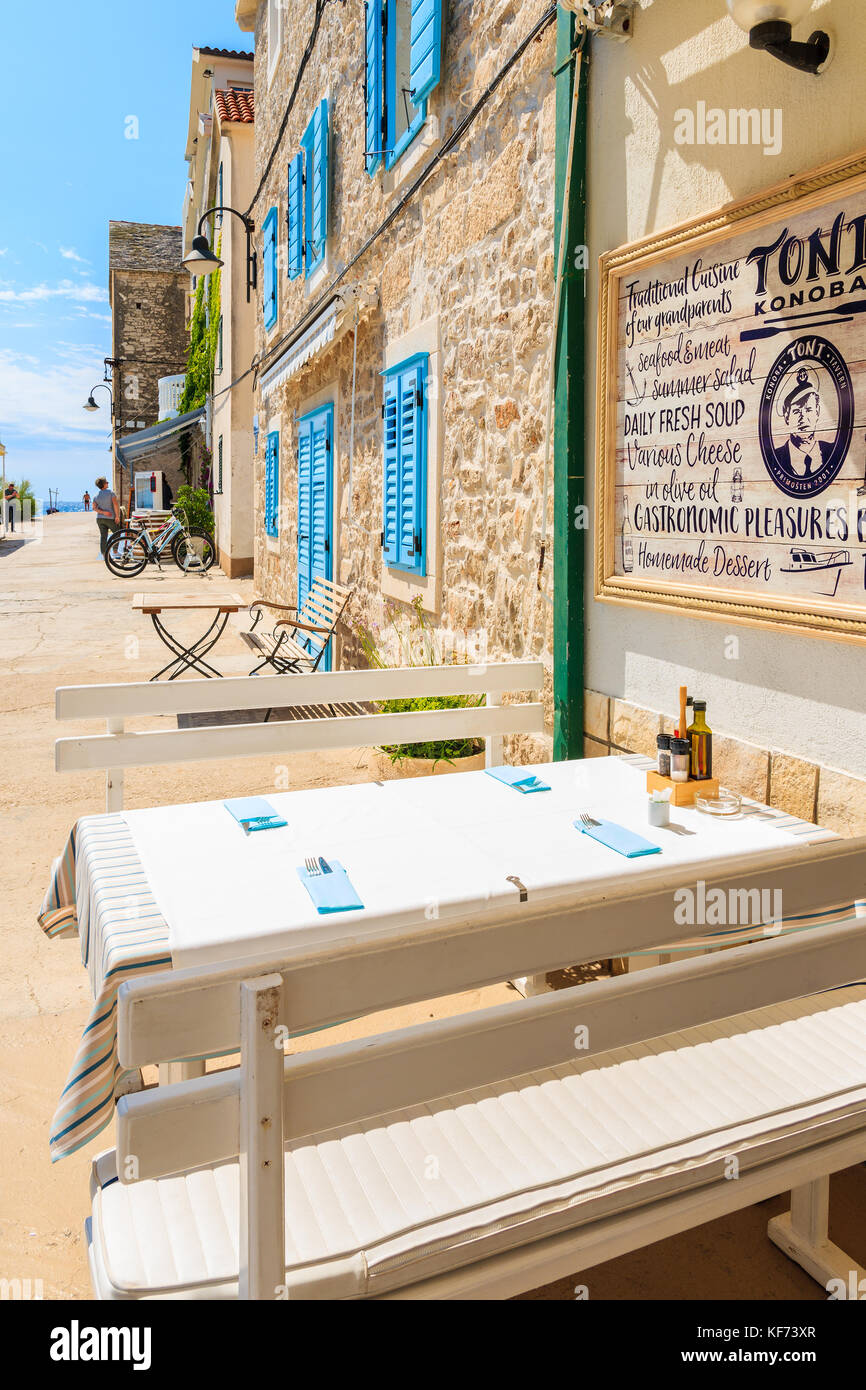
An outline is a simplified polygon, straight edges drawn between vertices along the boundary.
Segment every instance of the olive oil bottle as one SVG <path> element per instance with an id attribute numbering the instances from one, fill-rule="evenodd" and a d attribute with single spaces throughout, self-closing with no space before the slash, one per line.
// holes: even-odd
<path id="1" fill-rule="evenodd" d="M 712 733 L 706 722 L 706 701 L 696 699 L 691 701 L 694 712 L 694 717 L 686 732 L 691 746 L 690 753 L 690 775 L 693 780 L 706 780 L 712 777 Z"/>

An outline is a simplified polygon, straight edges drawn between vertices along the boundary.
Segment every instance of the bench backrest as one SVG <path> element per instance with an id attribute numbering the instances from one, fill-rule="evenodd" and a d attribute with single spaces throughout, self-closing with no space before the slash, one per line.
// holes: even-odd
<path id="1" fill-rule="evenodd" d="M 298 616 L 300 622 L 328 629 L 328 635 L 308 633 L 301 630 L 296 638 L 301 645 L 306 645 L 314 659 L 321 654 L 331 637 L 351 597 L 352 589 L 318 577 L 313 582 Z M 285 625 L 291 628 L 291 619 Z"/>
<path id="2" fill-rule="evenodd" d="M 511 977 L 661 944 L 673 935 L 678 895 L 690 883 L 724 891 L 782 890 L 786 911 L 800 917 L 843 898 L 852 902 L 866 895 L 866 838 L 760 853 L 720 870 L 716 861 L 652 873 L 638 892 L 626 881 L 593 898 L 576 897 L 540 912 L 527 905 L 488 921 L 482 913 L 461 922 L 427 923 L 401 935 L 390 933 L 248 966 L 237 964 L 157 975 L 120 986 L 117 1053 L 123 1067 L 240 1049 L 241 1067 L 122 1099 L 118 1106 L 118 1168 L 123 1180 L 141 1180 L 242 1156 L 241 1201 L 246 1217 L 241 1257 L 242 1294 L 268 1298 L 284 1279 L 282 1246 L 252 1238 L 264 1230 L 284 1230 L 282 1147 L 285 1141 L 572 1060 L 578 1025 L 587 1041 L 583 1056 L 840 985 L 866 976 L 866 916 L 665 966 L 285 1058 L 281 1047 L 289 1034 L 404 1003 L 427 999 Z"/>
<path id="3" fill-rule="evenodd" d="M 503 695 L 542 689 L 544 670 L 539 661 L 325 672 L 291 675 L 62 687 L 56 690 L 57 720 L 105 719 L 106 733 L 59 739 L 54 746 L 56 771 L 106 770 L 106 810 L 119 811 L 123 803 L 123 771 L 125 767 L 354 747 L 373 747 L 447 739 L 484 739 L 487 766 L 501 765 L 503 735 L 544 732 L 544 714 L 541 702 L 502 704 Z M 478 696 L 484 704 L 457 708 L 154 731 L 126 732 L 126 718 L 356 702 L 373 704 L 385 700 L 441 695 Z"/>

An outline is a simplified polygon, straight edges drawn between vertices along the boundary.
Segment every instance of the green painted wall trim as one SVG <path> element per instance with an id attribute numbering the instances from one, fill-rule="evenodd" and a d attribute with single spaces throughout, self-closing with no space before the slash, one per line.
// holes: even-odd
<path id="1" fill-rule="evenodd" d="M 576 525 L 577 509 L 585 504 L 585 393 L 586 270 L 575 268 L 575 250 L 586 242 L 587 87 L 589 64 L 589 42 L 583 54 L 580 97 L 575 136 L 554 390 L 553 488 L 554 502 L 554 620 L 553 627 L 554 759 L 559 760 L 583 756 L 584 627 L 584 579 L 587 530 Z M 575 16 L 559 8 L 557 15 L 556 68 L 563 67 L 556 78 L 556 131 L 554 257 L 558 250 L 563 203 L 575 64 L 567 62 L 575 42 Z"/>

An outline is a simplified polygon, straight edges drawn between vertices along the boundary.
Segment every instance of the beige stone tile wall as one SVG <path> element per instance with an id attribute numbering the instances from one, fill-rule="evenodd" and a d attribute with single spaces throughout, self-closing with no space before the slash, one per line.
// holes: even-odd
<path id="1" fill-rule="evenodd" d="M 553 291 L 554 31 L 552 24 L 505 79 L 456 150 L 441 163 L 389 230 L 353 269 L 347 281 L 377 288 L 380 308 L 359 327 L 357 346 L 351 512 L 348 495 L 353 356 L 351 332 L 257 406 L 260 428 L 255 480 L 256 514 L 263 516 L 265 433 L 269 413 L 281 415 L 281 535 L 278 551 L 268 545 L 260 523 L 255 542 L 256 587 L 264 596 L 292 603 L 296 595 L 296 477 L 294 419 L 311 397 L 326 389 L 337 402 L 335 453 L 340 516 L 333 577 L 356 586 L 350 621 L 381 622 L 382 381 L 386 345 L 438 314 L 441 344 L 441 415 L 444 438 L 440 492 L 440 600 L 432 624 L 469 645 L 482 641 L 491 659 L 541 657 L 552 671 L 551 609 L 536 585 L 541 533 L 543 438 Z M 272 205 L 279 207 L 280 244 L 285 243 L 286 167 L 318 99 L 328 93 L 331 117 L 330 279 L 364 242 L 413 180 L 389 192 L 381 173 L 371 180 L 364 169 L 363 5 L 328 8 L 277 158 L 255 212 L 258 227 Z M 509 0 L 448 0 L 442 81 L 428 103 L 428 125 L 446 138 L 546 8 L 544 0 L 518 5 Z M 256 142 L 259 170 L 271 146 L 309 33 L 308 6 L 285 7 L 283 52 L 272 84 L 267 83 L 266 5 L 259 7 L 256 37 Z M 279 329 L 265 340 L 259 289 L 258 350 L 262 355 L 289 332 L 318 295 L 308 295 L 303 277 L 290 282 L 283 259 L 279 273 Z M 522 756 L 550 755 L 550 740 L 520 740 Z M 345 629 L 340 664 L 355 664 L 358 647 Z M 552 720 L 551 679 L 546 680 L 545 704 Z M 547 588 L 553 589 L 548 530 Z M 436 149 L 435 143 L 418 162 L 422 169 Z"/>
<path id="2" fill-rule="evenodd" d="M 713 729 L 714 772 L 725 786 L 846 836 L 866 835 L 866 779 L 806 761 L 780 750 L 762 748 Z M 661 713 L 588 689 L 584 693 L 584 755 L 590 758 L 628 751 L 654 757 L 657 751 L 656 738 L 659 732 L 673 733 L 679 717 Z"/>

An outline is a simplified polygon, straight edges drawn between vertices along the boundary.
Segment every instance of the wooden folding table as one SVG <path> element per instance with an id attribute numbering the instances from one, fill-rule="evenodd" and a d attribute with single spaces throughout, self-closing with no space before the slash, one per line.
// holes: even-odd
<path id="1" fill-rule="evenodd" d="M 221 673 L 203 659 L 218 641 L 225 629 L 230 615 L 247 607 L 245 601 L 236 593 L 220 596 L 201 594 L 166 595 L 150 593 L 138 593 L 133 596 L 132 608 L 150 616 L 155 630 L 164 644 L 174 655 L 173 659 L 150 679 L 156 680 L 168 673 L 167 678 L 173 680 L 187 668 L 207 677 L 220 677 Z M 208 629 L 192 643 L 187 645 L 168 631 L 161 618 L 162 611 L 193 612 L 215 610 L 215 615 Z"/>

